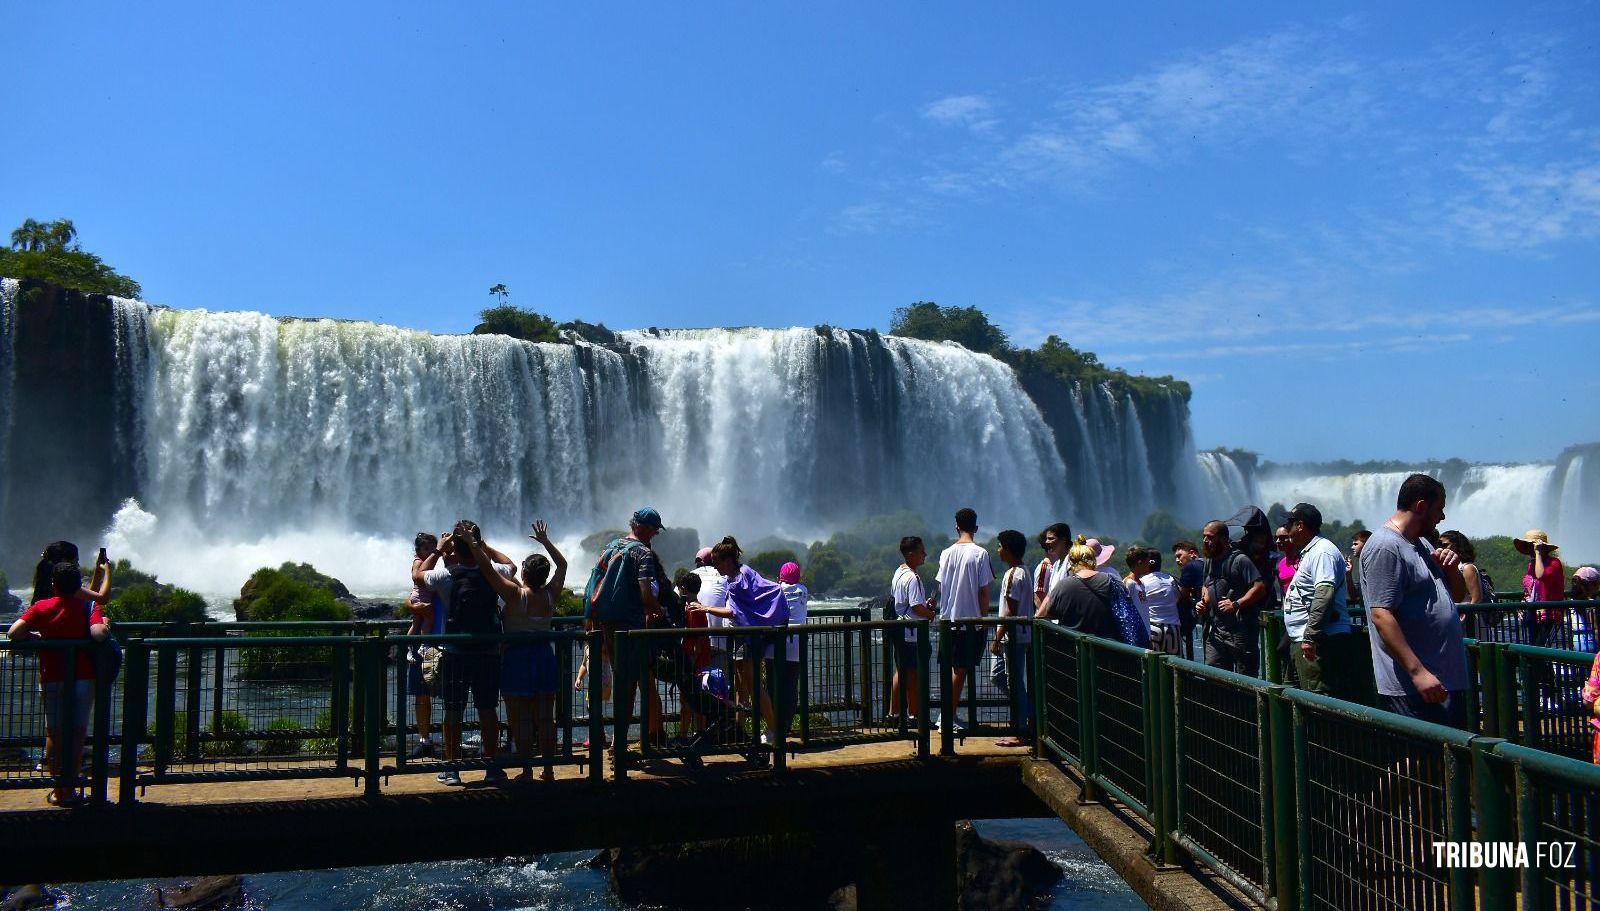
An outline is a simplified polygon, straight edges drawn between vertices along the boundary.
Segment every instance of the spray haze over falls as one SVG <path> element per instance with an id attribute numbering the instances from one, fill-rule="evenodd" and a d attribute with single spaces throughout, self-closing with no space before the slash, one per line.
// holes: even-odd
<path id="1" fill-rule="evenodd" d="M 1009 525 L 1032 531 L 1062 516 L 1087 530 L 1132 537 L 1150 512 L 1165 508 L 1191 524 L 1271 495 L 1251 460 L 1194 451 L 1185 399 L 1179 392 L 1138 393 L 1022 371 L 957 346 L 832 328 L 630 331 L 595 343 L 533 344 L 499 336 L 440 336 L 367 323 L 276 319 L 258 314 L 153 308 L 138 302 L 63 294 L 23 305 L 16 282 L 4 283 L 1 416 L 6 419 L 4 517 L 8 552 L 64 535 L 108 544 L 173 581 L 213 593 L 232 592 L 253 568 L 293 558 L 328 567 L 355 589 L 382 593 L 400 588 L 410 533 L 470 516 L 503 541 L 536 516 L 548 518 L 568 544 L 588 532 L 620 525 L 637 504 L 653 502 L 671 525 L 695 527 L 704 541 L 729 532 L 750 540 L 774 533 L 810 541 L 863 516 L 911 508 L 942 529 L 958 506 L 974 505 L 989 532 Z M 91 443 L 52 451 L 37 433 L 62 407 L 107 429 Z M 73 528 L 41 520 L 40 471 L 72 491 Z"/>

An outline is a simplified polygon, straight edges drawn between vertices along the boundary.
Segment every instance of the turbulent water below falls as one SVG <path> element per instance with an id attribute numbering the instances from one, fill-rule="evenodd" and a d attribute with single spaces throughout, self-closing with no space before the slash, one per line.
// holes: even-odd
<path id="1" fill-rule="evenodd" d="M 610 889 L 606 872 L 586 866 L 593 852 L 570 852 L 516 860 L 477 860 L 254 875 L 245 876 L 243 907 L 255 911 L 618 911 L 635 908 L 617 901 Z M 1146 906 L 1117 875 L 1059 820 L 989 820 L 976 823 L 981 834 L 988 838 L 1025 841 L 1040 849 L 1063 871 L 1064 877 L 1048 894 L 1039 907 L 1053 911 L 1078 911 L 1082 909 L 1142 909 Z M 129 880 L 55 886 L 62 899 L 56 907 L 73 911 L 119 911 L 154 907 L 150 882 Z"/>

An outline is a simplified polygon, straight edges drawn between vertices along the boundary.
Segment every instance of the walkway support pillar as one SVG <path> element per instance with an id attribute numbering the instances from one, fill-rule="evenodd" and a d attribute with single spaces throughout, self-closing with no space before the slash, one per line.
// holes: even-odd
<path id="1" fill-rule="evenodd" d="M 957 907 L 958 863 L 956 826 L 950 822 L 929 820 L 921 823 L 913 820 L 902 826 L 874 831 L 868 836 L 857 874 L 857 908 L 861 911 L 897 911 L 908 908 L 930 911 L 954 911 Z"/>

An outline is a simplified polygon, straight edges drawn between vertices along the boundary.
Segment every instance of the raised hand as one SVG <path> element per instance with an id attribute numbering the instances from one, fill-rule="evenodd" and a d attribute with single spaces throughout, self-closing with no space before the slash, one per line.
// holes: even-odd
<path id="1" fill-rule="evenodd" d="M 548 523 L 544 520 L 540 519 L 532 522 L 532 534 L 529 536 L 539 543 L 547 545 L 550 541 L 548 534 Z"/>

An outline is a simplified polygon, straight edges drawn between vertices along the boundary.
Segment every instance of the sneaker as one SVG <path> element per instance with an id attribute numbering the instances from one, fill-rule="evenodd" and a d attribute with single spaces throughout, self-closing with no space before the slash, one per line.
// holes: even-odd
<path id="1" fill-rule="evenodd" d="M 411 760 L 415 760 L 434 757 L 435 753 L 434 747 L 431 742 L 421 742 L 407 754 L 407 758 Z"/>
<path id="2" fill-rule="evenodd" d="M 769 734 L 765 732 L 760 735 L 760 743 L 764 746 L 771 746 L 771 739 Z"/>
<path id="3" fill-rule="evenodd" d="M 458 785 L 462 783 L 458 771 L 451 769 L 446 769 L 436 775 L 436 779 L 439 783 L 447 785 Z"/>
<path id="4" fill-rule="evenodd" d="M 952 720 L 952 733 L 962 733 L 966 729 L 958 717 Z M 943 720 L 941 715 L 933 719 L 932 723 L 932 727 L 937 730 L 943 730 Z"/>
<path id="5" fill-rule="evenodd" d="M 484 780 L 487 782 L 502 782 L 507 779 L 507 775 L 503 769 L 496 767 L 490 767 L 485 772 Z"/>

